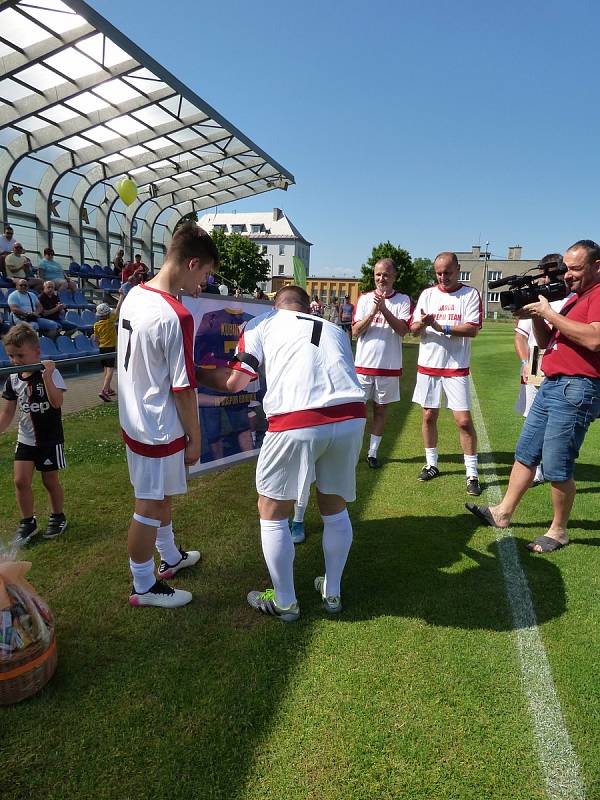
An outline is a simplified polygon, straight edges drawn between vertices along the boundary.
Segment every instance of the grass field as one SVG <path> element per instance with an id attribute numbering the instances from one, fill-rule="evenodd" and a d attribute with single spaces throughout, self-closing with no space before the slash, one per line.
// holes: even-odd
<path id="1" fill-rule="evenodd" d="M 415 480 L 423 462 L 419 410 L 411 404 L 416 344 L 406 344 L 402 402 L 394 408 L 380 451 L 385 466 L 376 473 L 358 465 L 358 500 L 351 508 L 355 537 L 343 585 L 345 611 L 338 620 L 326 617 L 311 583 L 322 570 L 319 518 L 312 503 L 306 515 L 308 540 L 296 550 L 296 584 L 302 615 L 294 626 L 261 617 L 245 605 L 246 591 L 268 585 L 259 542 L 252 463 L 193 481 L 188 495 L 176 501 L 175 522 L 182 545 L 203 549 L 204 563 L 173 583 L 194 592 L 194 603 L 182 610 L 131 609 L 126 602 L 129 584 L 124 535 L 131 513 L 131 494 L 113 405 L 73 415 L 66 419 L 68 469 L 64 473 L 69 529 L 62 539 L 29 547 L 32 582 L 49 601 L 58 620 L 59 667 L 53 681 L 36 698 L 0 711 L 1 798 L 142 800 L 161 797 L 201 800 L 330 800 L 569 798 L 568 790 L 547 792 L 527 702 L 494 531 L 481 527 L 465 509 L 464 470 L 456 431 L 448 413 L 440 415 L 440 479 L 425 485 Z M 598 674 L 600 586 L 599 485 L 600 426 L 592 425 L 577 468 L 578 492 L 570 529 L 573 545 L 551 556 L 530 556 L 522 544 L 545 530 L 550 515 L 549 490 L 545 485 L 526 494 L 515 520 L 514 535 L 588 800 L 600 798 L 600 679 Z M 492 450 L 483 457 L 483 479 L 495 470 L 505 485 L 521 420 L 512 409 L 518 387 L 518 364 L 512 348 L 512 325 L 489 324 L 474 342 L 473 374 Z M 6 435 L 0 444 L 0 536 L 12 536 L 17 518 L 11 482 L 13 436 Z M 45 523 L 48 503 L 37 485 L 38 515 Z"/>

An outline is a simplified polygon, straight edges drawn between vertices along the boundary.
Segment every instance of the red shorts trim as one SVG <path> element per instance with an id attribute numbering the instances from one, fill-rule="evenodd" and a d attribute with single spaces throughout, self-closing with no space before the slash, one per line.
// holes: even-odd
<path id="1" fill-rule="evenodd" d="M 277 432 L 294 429 L 316 426 L 358 418 L 366 418 L 365 402 L 355 402 L 315 409 L 309 409 L 277 415 L 268 418 L 269 432 Z"/>
<path id="2" fill-rule="evenodd" d="M 417 369 L 417 373 L 433 376 L 449 377 L 466 376 L 470 374 L 470 367 L 454 369 L 432 368 L 418 365 Z"/>
<path id="3" fill-rule="evenodd" d="M 358 374 L 373 376 L 392 377 L 398 377 L 402 375 L 402 369 L 392 369 L 372 368 L 357 366 L 356 365 L 355 369 Z"/>
<path id="4" fill-rule="evenodd" d="M 124 440 L 129 449 L 136 454 L 152 458 L 160 458 L 168 456 L 184 450 L 186 446 L 186 439 L 185 435 L 173 441 L 163 444 L 152 444 L 140 442 L 133 439 L 122 429 L 121 431 Z"/>

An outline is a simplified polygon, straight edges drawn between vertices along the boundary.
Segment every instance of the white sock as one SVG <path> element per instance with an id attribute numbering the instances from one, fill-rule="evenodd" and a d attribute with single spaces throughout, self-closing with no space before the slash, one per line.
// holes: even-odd
<path id="1" fill-rule="evenodd" d="M 298 503 L 295 503 L 294 508 L 294 517 L 293 521 L 296 522 L 301 523 L 303 522 L 306 509 L 306 506 L 299 505 Z"/>
<path id="2" fill-rule="evenodd" d="M 172 522 L 157 528 L 156 547 L 160 555 L 161 559 L 171 566 L 176 565 L 181 559 L 181 555 L 175 544 Z"/>
<path id="3" fill-rule="evenodd" d="M 436 447 L 432 448 L 425 448 L 426 465 L 429 466 L 437 467 L 438 463 L 438 452 Z"/>
<path id="4" fill-rule="evenodd" d="M 145 593 L 153 586 L 156 581 L 154 570 L 155 567 L 154 558 L 142 563 L 135 562 L 131 559 L 129 559 L 130 570 L 133 577 L 133 583 L 135 591 L 141 593 Z"/>
<path id="5" fill-rule="evenodd" d="M 476 454 L 474 455 L 464 455 L 464 461 L 466 472 L 467 477 L 478 477 L 478 455 Z"/>
<path id="6" fill-rule="evenodd" d="M 370 437 L 370 441 L 368 455 L 370 457 L 376 457 L 377 455 L 378 448 L 381 442 L 382 436 L 378 436 L 371 434 Z"/>
<path id="7" fill-rule="evenodd" d="M 323 590 L 325 595 L 336 596 L 341 594 L 341 579 L 353 539 L 352 525 L 346 508 L 345 510 L 334 515 L 322 516 L 324 525 L 323 536 L 323 548 L 326 572 Z"/>
<path id="8" fill-rule="evenodd" d="M 534 479 L 536 481 L 544 481 L 544 476 L 543 471 L 542 464 L 538 464 L 540 465 L 537 465 L 535 474 Z"/>
<path id="9" fill-rule="evenodd" d="M 261 538 L 263 553 L 275 592 L 275 597 L 277 605 L 282 608 L 287 608 L 296 601 L 294 586 L 293 565 L 295 554 L 295 548 L 293 544 L 287 519 L 275 521 L 260 519 Z"/>

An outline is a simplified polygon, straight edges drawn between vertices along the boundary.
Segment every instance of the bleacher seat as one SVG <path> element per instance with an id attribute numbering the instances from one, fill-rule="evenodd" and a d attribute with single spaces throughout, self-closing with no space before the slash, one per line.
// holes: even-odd
<path id="1" fill-rule="evenodd" d="M 81 268 L 80 264 L 74 261 L 69 265 L 68 272 L 73 275 L 76 275 L 80 274 Z"/>
<path id="2" fill-rule="evenodd" d="M 76 349 L 80 355 L 99 353 L 99 347 L 88 337 L 83 334 L 73 337 L 72 341 Z"/>
<path id="3" fill-rule="evenodd" d="M 120 288 L 120 282 L 118 278 L 114 277 L 111 278 L 105 277 L 100 280 L 100 289 L 107 292 L 118 292 Z"/>
<path id="4" fill-rule="evenodd" d="M 65 315 L 65 319 L 78 327 L 76 329 L 86 334 L 91 334 L 93 330 L 93 325 L 85 324 L 82 320 L 79 311 L 74 309 L 69 309 Z"/>
<path id="5" fill-rule="evenodd" d="M 48 359 L 55 360 L 60 358 L 60 354 L 55 343 L 48 337 L 43 335 L 39 337 L 40 344 L 41 356 L 44 359 Z"/>
<path id="6" fill-rule="evenodd" d="M 7 354 L 3 343 L 0 340 L 0 367 L 6 367 L 11 365 L 10 359 Z M 5 379 L 0 379 L 1 382 Z"/>
<path id="7" fill-rule="evenodd" d="M 93 276 L 93 268 L 88 264 L 84 262 L 81 265 L 80 271 L 80 275 L 83 277 L 88 277 Z"/>
<path id="8" fill-rule="evenodd" d="M 60 302 L 64 304 L 68 308 L 84 308 L 93 309 L 95 306 L 86 299 L 80 290 L 74 290 L 65 289 L 58 293 Z"/>
<path id="9" fill-rule="evenodd" d="M 102 267 L 103 272 L 104 276 L 108 277 L 110 278 L 115 277 L 114 274 L 112 267 L 108 265 Z"/>
<path id="10" fill-rule="evenodd" d="M 0 308 L 7 309 L 8 309 L 9 305 L 8 304 L 8 293 L 3 291 L 4 290 L 0 290 Z"/>
<path id="11" fill-rule="evenodd" d="M 56 338 L 55 343 L 61 358 L 75 358 L 79 355 L 71 338 L 65 335 L 61 335 Z"/>
<path id="12" fill-rule="evenodd" d="M 81 323 L 87 326 L 93 326 L 98 320 L 97 316 L 91 311 L 85 308 L 81 313 Z"/>
<path id="13" fill-rule="evenodd" d="M 15 285 L 13 281 L 7 278 L 2 274 L 0 272 L 0 288 L 7 288 L 14 289 Z"/>

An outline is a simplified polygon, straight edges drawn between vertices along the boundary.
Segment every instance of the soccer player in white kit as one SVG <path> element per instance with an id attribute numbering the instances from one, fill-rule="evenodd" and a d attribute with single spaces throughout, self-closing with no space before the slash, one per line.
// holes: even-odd
<path id="1" fill-rule="evenodd" d="M 333 614 L 341 611 L 341 578 L 352 541 L 352 527 L 345 503 L 355 500 L 355 470 L 361 448 L 365 422 L 364 394 L 356 377 L 349 338 L 339 326 L 310 314 L 310 301 L 306 292 L 298 286 L 285 286 L 276 293 L 274 310 L 248 321 L 240 337 L 236 355 L 230 366 L 210 370 L 196 369 L 199 383 L 224 391 L 239 392 L 264 369 L 267 388 L 262 405 L 270 423 L 259 456 L 256 472 L 262 548 L 273 586 L 265 592 L 251 591 L 246 599 L 254 609 L 291 623 L 300 617 L 293 576 L 294 548 L 287 519 L 296 501 L 306 506 L 311 483 L 316 482 L 318 506 L 324 522 L 323 539 L 325 575 L 316 578 L 314 583 L 326 611 Z"/>
<path id="2" fill-rule="evenodd" d="M 459 265 L 455 252 L 442 252 L 434 260 L 437 285 L 424 290 L 418 299 L 411 327 L 412 333 L 421 337 L 418 359 L 417 376 L 413 400 L 423 407 L 422 430 L 425 448 L 426 463 L 419 475 L 419 481 L 427 481 L 439 476 L 437 443 L 438 439 L 437 422 L 443 392 L 447 407 L 451 409 L 459 432 L 466 472 L 467 494 L 478 496 L 482 492 L 478 477 L 477 438 L 470 411 L 469 381 L 471 340 L 480 330 L 482 323 L 482 305 L 479 293 L 475 288 L 463 285 L 459 280 Z"/>
<path id="3" fill-rule="evenodd" d="M 395 291 L 393 287 L 397 276 L 397 269 L 392 259 L 384 258 L 377 262 L 374 269 L 375 290 L 361 295 L 358 300 L 353 318 L 352 333 L 357 339 L 355 362 L 356 371 L 367 401 L 373 400 L 373 419 L 367 461 L 371 468 L 379 468 L 377 453 L 383 434 L 387 412 L 387 405 L 400 400 L 400 377 L 402 373 L 402 337 L 408 332 L 411 319 L 412 304 L 408 296 Z"/>
<path id="4" fill-rule="evenodd" d="M 171 496 L 187 492 L 185 466 L 194 464 L 200 457 L 200 436 L 193 357 L 194 325 L 192 316 L 178 299 L 179 293 L 196 294 L 218 262 L 218 252 L 211 237 L 194 223 L 187 223 L 177 230 L 167 251 L 165 262 L 157 275 L 149 281 L 131 289 L 123 301 L 120 312 L 118 340 L 119 418 L 126 447 L 127 460 L 135 497 L 135 508 L 128 534 L 128 546 L 133 583 L 129 603 L 134 606 L 178 607 L 191 602 L 191 592 L 174 589 L 164 582 L 183 568 L 193 566 L 201 558 L 198 551 L 185 551 L 175 545 L 171 515 Z M 161 558 L 156 579 L 153 554 L 155 545 Z"/>

